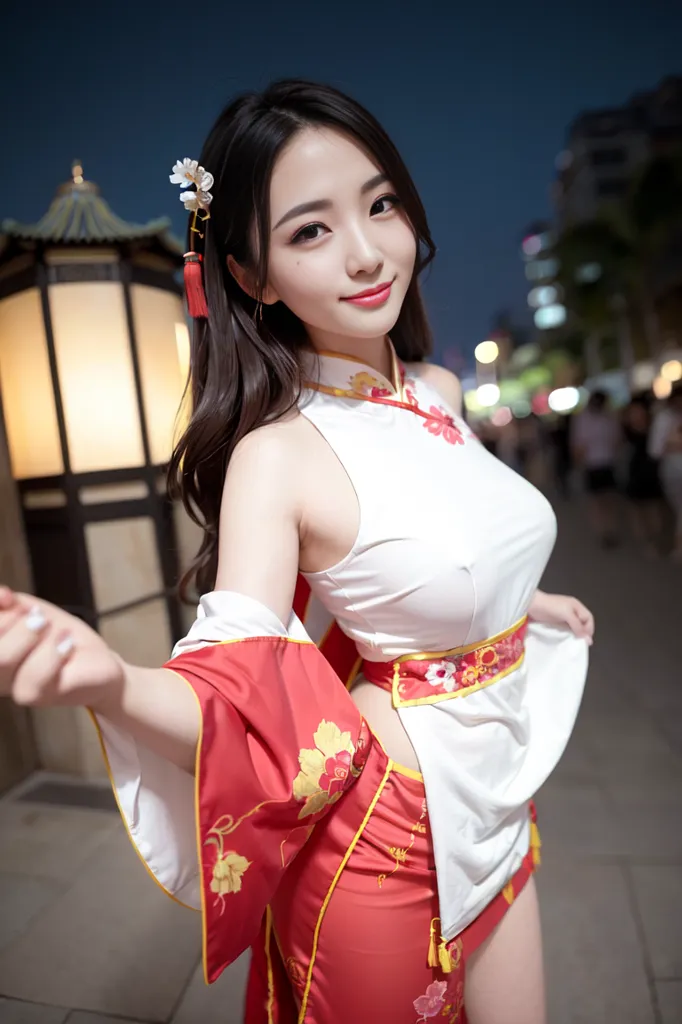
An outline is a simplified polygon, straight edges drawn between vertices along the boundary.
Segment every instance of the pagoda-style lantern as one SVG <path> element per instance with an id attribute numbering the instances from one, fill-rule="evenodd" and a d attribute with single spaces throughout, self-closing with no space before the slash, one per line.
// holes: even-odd
<path id="1" fill-rule="evenodd" d="M 0 239 L 0 387 L 12 469 L 20 493 L 36 594 L 72 611 L 93 625 L 122 656 L 141 664 L 162 664 L 183 628 L 181 610 L 174 593 L 178 577 L 177 515 L 166 498 L 164 467 L 170 455 L 188 367 L 188 334 L 178 270 L 182 265 L 182 247 L 170 236 L 165 218 L 137 226 L 117 218 L 76 163 L 71 181 L 60 187 L 50 209 L 35 226 L 5 221 Z"/>

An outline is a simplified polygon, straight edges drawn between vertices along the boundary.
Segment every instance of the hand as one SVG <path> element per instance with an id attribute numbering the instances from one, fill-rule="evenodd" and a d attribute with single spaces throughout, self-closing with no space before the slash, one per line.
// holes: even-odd
<path id="1" fill-rule="evenodd" d="M 53 705 L 89 706 L 96 710 L 104 709 L 121 694 L 125 677 L 124 663 L 106 644 L 98 634 L 83 622 L 55 606 L 29 595 L 15 593 L 0 586 L 0 695 L 10 695 L 17 704 L 32 706 Z"/>
<path id="2" fill-rule="evenodd" d="M 531 603 L 528 614 L 531 619 L 550 625 L 569 628 L 577 638 L 585 638 L 590 646 L 593 642 L 594 632 L 594 618 L 591 612 L 576 598 L 564 595 L 550 594 L 537 590 Z"/>

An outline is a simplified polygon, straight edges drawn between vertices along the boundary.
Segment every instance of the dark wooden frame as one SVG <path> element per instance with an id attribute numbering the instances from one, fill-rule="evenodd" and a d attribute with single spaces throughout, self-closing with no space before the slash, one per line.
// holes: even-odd
<path id="1" fill-rule="evenodd" d="M 178 550 L 171 501 L 157 489 L 159 478 L 165 476 L 165 466 L 152 464 L 146 418 L 131 293 L 131 284 L 143 284 L 182 295 L 182 289 L 175 277 L 176 267 L 169 261 L 168 271 L 134 264 L 134 255 L 139 245 L 105 245 L 119 252 L 120 260 L 109 263 L 68 263 L 50 264 L 45 257 L 45 249 L 58 250 L 60 245 L 32 245 L 35 264 L 0 280 L 0 299 L 35 287 L 39 289 L 64 473 L 59 475 L 18 481 L 18 485 L 37 595 L 62 605 L 97 628 L 104 618 L 160 598 L 165 600 L 173 640 L 183 634 L 181 607 L 176 591 L 179 573 Z M 48 290 L 49 284 L 76 281 L 103 281 L 119 281 L 122 285 L 144 459 L 143 466 L 98 472 L 74 473 L 70 464 L 65 414 L 60 387 Z M 90 522 L 114 521 L 133 517 L 149 517 L 153 523 L 164 589 L 102 613 L 95 608 L 85 537 L 85 526 Z M 148 493 L 143 498 L 84 505 L 78 493 L 82 487 L 139 481 L 146 485 Z M 64 495 L 66 504 L 48 508 L 27 508 L 22 501 L 29 493 L 56 489 Z M 51 546 L 59 540 L 63 547 L 58 549 Z M 64 578 L 69 566 L 73 578 Z"/>

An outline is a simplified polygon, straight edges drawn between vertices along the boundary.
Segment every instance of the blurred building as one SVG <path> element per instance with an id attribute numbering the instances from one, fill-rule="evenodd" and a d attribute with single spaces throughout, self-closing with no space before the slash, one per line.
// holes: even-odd
<path id="1" fill-rule="evenodd" d="M 636 94 L 624 106 L 584 112 L 569 127 L 566 149 L 557 157 L 557 178 L 554 195 L 558 221 L 561 228 L 593 219 L 604 203 L 623 198 L 636 171 L 651 158 L 682 145 L 682 76 L 665 78 L 653 91 Z"/>
<path id="2" fill-rule="evenodd" d="M 521 243 L 521 255 L 524 262 L 524 271 L 528 288 L 527 299 L 528 305 L 533 312 L 534 327 L 539 331 L 550 331 L 565 325 L 567 312 L 562 300 L 563 296 L 562 290 L 557 278 L 560 266 L 555 249 L 556 243 L 556 232 L 553 225 L 545 220 L 528 225 Z"/>

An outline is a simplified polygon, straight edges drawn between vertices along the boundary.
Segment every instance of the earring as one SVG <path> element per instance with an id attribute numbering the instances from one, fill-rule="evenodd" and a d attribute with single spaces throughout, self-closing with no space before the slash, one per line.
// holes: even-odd
<path id="1" fill-rule="evenodd" d="M 263 306 L 262 301 L 259 300 L 254 311 L 252 318 L 254 323 L 259 327 L 262 322 L 262 312 Z"/>

